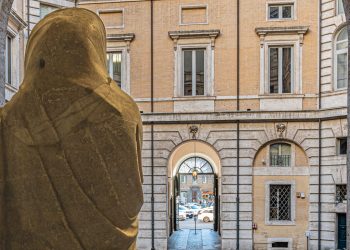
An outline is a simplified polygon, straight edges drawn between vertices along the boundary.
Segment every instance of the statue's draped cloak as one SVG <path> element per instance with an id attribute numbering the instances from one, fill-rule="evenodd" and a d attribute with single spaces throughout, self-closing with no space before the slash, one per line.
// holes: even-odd
<path id="1" fill-rule="evenodd" d="M 50 14 L 37 25 L 33 31 L 26 50 L 25 77 L 20 90 L 2 111 L 1 118 L 1 235 L 2 249 L 24 249 L 28 250 L 55 249 L 69 250 L 80 249 L 134 249 L 138 229 L 137 216 L 143 202 L 142 193 L 141 146 L 142 140 L 142 126 L 139 111 L 132 99 L 117 87 L 116 83 L 109 78 L 105 68 L 105 32 L 102 22 L 93 12 L 81 9 L 65 9 Z"/>

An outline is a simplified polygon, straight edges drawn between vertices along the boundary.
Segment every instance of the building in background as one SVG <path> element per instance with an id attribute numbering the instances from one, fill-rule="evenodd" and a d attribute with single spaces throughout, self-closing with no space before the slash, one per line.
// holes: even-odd
<path id="1" fill-rule="evenodd" d="M 213 177 L 212 186 L 215 197 L 215 217 L 214 228 L 221 234 L 222 249 L 306 249 L 307 240 L 311 249 L 336 249 L 345 247 L 346 151 L 347 124 L 346 120 L 347 40 L 344 11 L 339 0 L 318 1 L 314 0 L 249 0 L 239 1 L 213 0 L 106 1 L 82 0 L 77 7 L 90 9 L 99 15 L 105 24 L 107 35 L 107 69 L 110 75 L 124 91 L 131 95 L 143 113 L 144 131 L 143 153 L 144 191 L 145 203 L 140 214 L 140 229 L 138 239 L 138 249 L 150 249 L 153 243 L 156 249 L 166 249 L 169 237 L 176 228 L 175 200 L 189 198 L 178 189 L 177 178 L 182 163 L 196 156 L 209 163 Z M 23 71 L 23 50 L 28 33 L 40 19 L 54 9 L 73 6 L 71 1 L 32 1 L 20 3 L 17 12 L 21 18 L 15 29 L 24 36 L 17 54 L 12 53 L 8 69 L 10 82 L 6 93 L 9 100 L 18 87 Z M 188 171 L 208 171 L 193 163 Z M 12 40 L 10 51 L 16 46 Z M 27 22 L 29 30 L 23 29 Z"/>

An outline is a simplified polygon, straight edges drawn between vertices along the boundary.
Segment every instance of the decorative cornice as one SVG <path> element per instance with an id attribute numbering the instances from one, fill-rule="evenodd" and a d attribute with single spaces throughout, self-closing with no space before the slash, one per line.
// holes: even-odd
<path id="1" fill-rule="evenodd" d="M 307 26 L 291 26 L 287 27 L 259 27 L 255 29 L 256 33 L 259 35 L 267 35 L 272 33 L 275 34 L 291 34 L 289 33 L 303 34 L 303 35 L 307 33 L 309 29 L 309 27 Z"/>
<path id="2" fill-rule="evenodd" d="M 24 29 L 27 25 L 27 23 L 18 15 L 14 9 L 11 9 L 10 14 L 10 16 L 9 16 L 14 23 L 18 26 L 19 30 L 20 30 Z"/>
<path id="3" fill-rule="evenodd" d="M 301 46 L 303 45 L 304 37 L 304 35 L 308 32 L 309 28 L 308 26 L 289 26 L 285 27 L 259 27 L 255 29 L 256 33 L 260 36 L 260 43 L 262 48 L 264 43 L 266 35 L 286 34 L 295 34 L 299 36 L 299 42 Z"/>
<path id="4" fill-rule="evenodd" d="M 127 45 L 127 50 L 129 53 L 130 47 L 130 43 L 134 40 L 135 36 L 135 34 L 133 33 L 126 33 L 124 34 L 108 34 L 107 37 L 107 41 L 121 41 L 126 43 Z"/>
<path id="5" fill-rule="evenodd" d="M 220 34 L 220 30 L 216 29 L 214 30 L 200 30 L 180 31 L 170 31 L 168 32 L 169 36 L 174 42 L 174 49 L 176 49 L 177 45 L 179 39 L 184 39 L 203 38 L 209 38 L 211 41 L 211 45 L 214 49 L 215 44 L 215 40 Z"/>

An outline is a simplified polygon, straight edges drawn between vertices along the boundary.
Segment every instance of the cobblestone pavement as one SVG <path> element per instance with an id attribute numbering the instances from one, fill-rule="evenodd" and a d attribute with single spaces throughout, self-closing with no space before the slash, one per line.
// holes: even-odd
<path id="1" fill-rule="evenodd" d="M 168 250 L 217 250 L 221 249 L 220 237 L 217 232 L 216 232 L 211 229 L 200 229 L 195 231 L 194 229 L 182 229 L 173 233 L 169 240 L 168 246 Z"/>

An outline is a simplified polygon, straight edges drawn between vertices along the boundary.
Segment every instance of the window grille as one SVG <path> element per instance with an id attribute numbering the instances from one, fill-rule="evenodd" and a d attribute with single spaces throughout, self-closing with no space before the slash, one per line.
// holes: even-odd
<path id="1" fill-rule="evenodd" d="M 345 184 L 341 184 L 343 185 L 336 185 L 336 202 L 339 203 L 344 203 L 342 202 L 346 201 L 347 197 L 347 189 Z"/>
<path id="2" fill-rule="evenodd" d="M 276 167 L 287 167 L 291 166 L 291 147 L 289 144 L 283 143 L 275 143 L 277 144 L 272 144 L 270 147 L 270 165 Z"/>
<path id="3" fill-rule="evenodd" d="M 277 220 L 290 221 L 291 219 L 291 185 L 270 185 L 270 220 Z"/>

